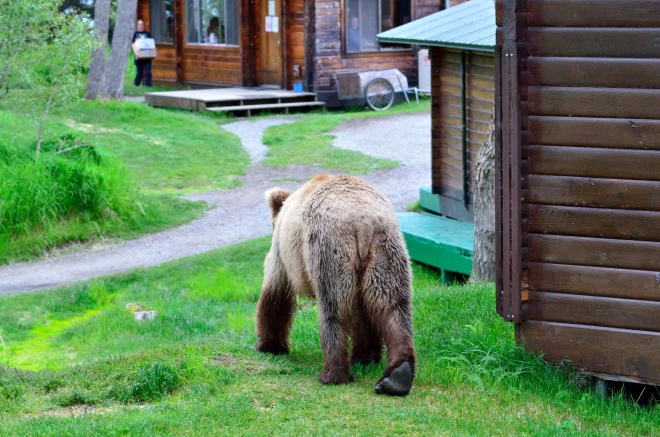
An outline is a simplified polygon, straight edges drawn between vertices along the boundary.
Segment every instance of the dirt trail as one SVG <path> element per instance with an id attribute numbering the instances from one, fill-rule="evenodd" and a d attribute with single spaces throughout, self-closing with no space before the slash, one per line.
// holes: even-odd
<path id="1" fill-rule="evenodd" d="M 182 226 L 110 246 L 99 244 L 84 252 L 33 262 L 0 267 L 0 295 L 50 288 L 142 267 L 149 267 L 179 258 L 205 252 L 242 241 L 267 235 L 272 232 L 268 209 L 263 199 L 264 190 L 276 186 L 293 191 L 314 174 L 327 171 L 305 166 L 290 166 L 286 168 L 267 167 L 260 164 L 269 149 L 261 143 L 264 130 L 270 126 L 296 121 L 289 118 L 270 118 L 253 121 L 239 121 L 222 127 L 239 136 L 253 163 L 247 174 L 241 178 L 243 185 L 234 189 L 213 191 L 186 196 L 192 200 L 205 200 L 212 208 L 201 218 Z M 391 201 L 398 210 L 417 200 L 419 186 L 430 184 L 430 117 L 428 113 L 420 113 L 368 119 L 357 119 L 342 124 L 336 131 L 335 146 L 400 161 L 403 165 L 394 169 L 377 172 L 364 177 L 381 190 Z M 294 179 L 300 182 L 272 182 L 283 178 Z"/>

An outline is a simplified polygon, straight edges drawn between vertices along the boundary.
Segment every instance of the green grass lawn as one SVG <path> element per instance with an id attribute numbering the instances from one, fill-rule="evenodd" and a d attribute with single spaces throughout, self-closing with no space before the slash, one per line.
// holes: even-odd
<path id="1" fill-rule="evenodd" d="M 81 102 L 69 108 L 54 113 L 53 120 L 88 136 L 93 143 L 105 148 L 118 156 L 140 185 L 142 190 L 163 192 L 180 193 L 230 188 L 239 185 L 238 176 L 246 173 L 249 163 L 249 156 L 243 149 L 238 137 L 220 128 L 218 123 L 196 114 L 151 108 L 143 104 L 126 102 L 90 102 Z"/>
<path id="2" fill-rule="evenodd" d="M 132 213 L 119 219 L 98 219 L 75 213 L 59 218 L 50 217 L 41 224 L 26 226 L 20 231 L 4 229 L 0 218 L 0 264 L 33 259 L 54 248 L 71 243 L 93 241 L 99 238 L 130 238 L 178 225 L 200 216 L 206 208 L 204 204 L 186 201 L 173 195 L 206 190 L 230 188 L 239 185 L 238 176 L 245 173 L 249 165 L 249 156 L 242 148 L 239 138 L 219 127 L 220 120 L 183 112 L 154 109 L 142 104 L 122 102 L 81 101 L 65 107 L 56 107 L 51 111 L 45 132 L 44 145 L 72 140 L 91 146 L 126 169 L 120 178 L 128 177 L 127 186 L 138 191 L 133 200 Z M 11 96 L 0 102 L 0 163 L 4 154 L 26 157 L 32 155 L 35 145 L 36 134 L 31 124 L 14 109 Z M 35 185 L 27 188 L 34 197 L 36 191 L 47 188 Z M 4 157 L 8 165 L 17 165 L 13 158 Z"/>
<path id="3" fill-rule="evenodd" d="M 283 167 L 293 164 L 313 166 L 325 169 L 338 169 L 345 173 L 356 174 L 364 174 L 374 171 L 398 166 L 398 162 L 386 159 L 375 158 L 358 152 L 336 148 L 332 146 L 333 135 L 328 134 L 345 121 L 358 118 L 366 118 L 387 116 L 406 113 L 430 111 L 430 100 L 423 99 L 419 104 L 409 104 L 401 103 L 394 106 L 387 111 L 377 112 L 360 108 L 352 111 L 339 111 L 308 114 L 295 123 L 270 127 L 265 131 L 263 143 L 270 148 L 264 164 L 277 167 Z"/>
<path id="4" fill-rule="evenodd" d="M 122 240 L 136 238 L 145 234 L 155 232 L 186 223 L 201 216 L 208 208 L 204 202 L 192 202 L 172 195 L 143 193 L 137 195 L 138 209 L 129 219 L 122 220 L 112 219 L 100 221 L 78 216 L 72 216 L 62 220 L 31 228 L 29 232 L 18 234 L 7 232 L 0 232 L 0 265 L 8 263 L 33 260 L 56 248 L 63 249 L 70 245 L 77 245 L 94 242 L 101 239 L 112 240 Z"/>
<path id="5" fill-rule="evenodd" d="M 322 366 L 316 303 L 302 300 L 296 313 L 290 355 L 275 357 L 255 352 L 254 306 L 259 295 L 263 261 L 270 239 L 263 238 L 160 266 L 56 290 L 0 298 L 0 334 L 4 340 L 0 354 L 5 366 L 0 368 L 0 427 L 3 435 L 186 435 L 289 436 L 448 435 L 452 436 L 511 435 L 566 436 L 659 435 L 660 409 L 656 404 L 644 409 L 619 396 L 603 402 L 574 375 L 556 369 L 516 348 L 512 327 L 495 315 L 492 285 L 441 286 L 437 272 L 414 265 L 414 298 L 415 342 L 419 359 L 418 376 L 410 396 L 403 398 L 376 396 L 372 390 L 384 366 L 354 367 L 356 383 L 328 388 L 316 381 Z M 125 308 L 127 303 L 137 303 L 160 312 L 155 321 L 136 322 Z"/>

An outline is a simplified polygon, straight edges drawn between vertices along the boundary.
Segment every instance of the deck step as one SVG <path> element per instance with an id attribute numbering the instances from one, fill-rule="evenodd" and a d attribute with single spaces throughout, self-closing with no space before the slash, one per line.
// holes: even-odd
<path id="1" fill-rule="evenodd" d="M 442 270 L 445 282 L 451 282 L 458 274 L 465 275 L 471 275 L 474 239 L 474 227 L 473 223 L 467 223 L 428 213 L 397 213 L 400 226 L 406 242 L 411 259 L 418 262 L 433 266 Z"/>
<path id="2" fill-rule="evenodd" d="M 244 105 L 228 106 L 210 107 L 206 109 L 207 111 L 220 112 L 245 111 L 259 110 L 276 109 L 301 108 L 308 107 L 321 107 L 325 105 L 325 102 L 313 101 L 307 102 L 280 103 L 268 104 L 262 104 L 254 105 L 248 104 Z"/>
<path id="3" fill-rule="evenodd" d="M 213 110 L 218 111 L 237 111 L 236 106 L 263 106 L 262 108 L 255 108 L 255 110 L 264 109 L 286 109 L 286 107 L 280 107 L 276 106 L 268 108 L 263 105 L 281 105 L 298 103 L 305 105 L 291 106 L 300 108 L 320 106 L 322 102 L 317 102 L 317 93 L 305 92 L 300 93 L 288 90 L 237 87 L 235 88 L 220 88 L 174 91 L 145 93 L 146 104 L 156 107 L 167 107 L 195 111 Z M 240 110 L 245 111 L 242 107 Z"/>
<path id="4" fill-rule="evenodd" d="M 440 204 L 440 200 L 439 195 L 432 193 L 432 189 L 429 185 L 424 187 L 420 188 L 419 192 L 420 196 L 420 207 L 425 210 L 430 211 L 437 214 L 441 214 Z"/>

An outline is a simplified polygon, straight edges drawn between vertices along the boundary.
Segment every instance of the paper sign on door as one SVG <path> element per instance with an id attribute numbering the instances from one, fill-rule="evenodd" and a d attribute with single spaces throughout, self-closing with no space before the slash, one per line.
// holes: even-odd
<path id="1" fill-rule="evenodd" d="M 273 23 L 272 22 L 272 17 L 268 16 L 267 16 L 265 20 L 265 31 L 268 32 L 272 32 Z"/>
<path id="2" fill-rule="evenodd" d="M 273 16 L 276 15 L 275 10 L 275 1 L 273 0 L 269 0 L 268 5 L 268 14 L 269 16 Z"/>
<path id="3" fill-rule="evenodd" d="M 275 16 L 273 17 L 272 18 L 272 32 L 276 32 L 275 33 L 279 32 L 279 17 Z"/>

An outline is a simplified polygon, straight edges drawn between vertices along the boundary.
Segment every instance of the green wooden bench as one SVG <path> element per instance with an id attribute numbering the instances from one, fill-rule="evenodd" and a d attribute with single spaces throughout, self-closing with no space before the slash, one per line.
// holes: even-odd
<path id="1" fill-rule="evenodd" d="M 420 199 L 420 207 L 425 210 L 430 211 L 437 214 L 441 214 L 440 203 L 440 199 L 437 194 L 433 194 L 430 186 L 426 186 L 419 189 Z"/>
<path id="2" fill-rule="evenodd" d="M 471 275 L 474 238 L 474 224 L 467 223 L 428 213 L 399 213 L 397 216 L 412 260 L 441 269 L 442 273 L 443 283 L 451 283 L 465 275 Z"/>

